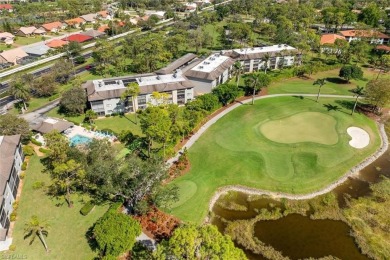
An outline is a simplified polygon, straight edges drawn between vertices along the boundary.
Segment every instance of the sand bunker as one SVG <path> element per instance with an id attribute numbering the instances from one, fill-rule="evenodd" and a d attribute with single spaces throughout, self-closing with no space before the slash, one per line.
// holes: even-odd
<path id="1" fill-rule="evenodd" d="M 370 140 L 370 137 L 368 133 L 364 130 L 360 128 L 356 127 L 349 127 L 347 130 L 347 132 L 352 138 L 349 142 L 350 145 L 355 148 L 360 149 L 361 149 L 365 147 L 369 144 Z"/>

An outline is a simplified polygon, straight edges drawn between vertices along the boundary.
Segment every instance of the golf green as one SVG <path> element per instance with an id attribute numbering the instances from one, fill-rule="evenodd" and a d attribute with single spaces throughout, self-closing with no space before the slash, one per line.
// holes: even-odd
<path id="1" fill-rule="evenodd" d="M 376 124 L 372 120 L 361 114 L 350 115 L 350 110 L 342 107 L 352 100 L 345 100 L 326 98 L 320 98 L 320 103 L 315 103 L 314 98 L 276 97 L 256 101 L 254 105 L 243 105 L 235 109 L 220 119 L 205 132 L 189 150 L 191 169 L 189 173 L 174 180 L 171 185 L 175 184 L 181 189 L 179 199 L 169 212 L 186 221 L 201 223 L 207 214 L 209 201 L 218 188 L 228 185 L 239 185 L 266 190 L 296 194 L 309 193 L 320 189 L 337 180 L 351 168 L 376 151 L 379 147 L 381 142 Z M 370 144 L 362 149 L 354 149 L 349 145 L 350 137 L 346 131 L 349 126 L 355 126 L 364 129 L 370 136 Z M 328 111 L 328 106 L 339 106 L 338 109 Z"/>

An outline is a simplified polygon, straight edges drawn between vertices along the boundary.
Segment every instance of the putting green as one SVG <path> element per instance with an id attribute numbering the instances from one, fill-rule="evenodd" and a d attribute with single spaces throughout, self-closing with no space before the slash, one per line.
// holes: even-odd
<path id="1" fill-rule="evenodd" d="M 337 143 L 338 139 L 338 135 L 335 128 L 337 123 L 336 119 L 326 114 L 318 112 L 304 112 L 276 120 L 271 120 L 260 125 L 260 131 L 265 137 L 275 142 L 291 144 L 293 143 L 308 142 L 312 142 L 327 145 L 332 145 Z"/>
<path id="2" fill-rule="evenodd" d="M 188 151 L 191 165 L 191 170 L 186 174 L 172 181 L 171 185 L 178 185 L 180 189 L 179 200 L 169 212 L 175 215 L 184 221 L 201 223 L 207 214 L 209 201 L 218 188 L 229 185 L 241 185 L 259 189 L 296 194 L 303 194 L 318 190 L 337 180 L 350 169 L 376 151 L 381 144 L 376 123 L 363 115 L 357 113 L 351 116 L 350 111 L 340 105 L 352 100 L 341 100 L 321 97 L 320 103 L 313 102 L 315 98 L 276 97 L 256 101 L 254 105 L 242 105 L 221 118 L 209 128 L 205 132 Z M 353 126 L 360 127 L 370 135 L 370 144 L 362 149 L 355 149 L 348 144 L 351 139 L 347 132 L 347 128 Z M 339 106 L 339 110 L 327 111 L 327 105 Z M 281 119 L 284 124 L 278 125 Z M 291 135 L 284 138 L 284 134 Z"/>

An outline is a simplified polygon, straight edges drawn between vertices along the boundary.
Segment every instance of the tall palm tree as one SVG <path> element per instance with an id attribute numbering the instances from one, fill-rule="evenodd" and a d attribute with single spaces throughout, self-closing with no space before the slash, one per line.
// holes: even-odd
<path id="1" fill-rule="evenodd" d="M 19 78 L 12 81 L 11 80 L 10 87 L 10 94 L 16 98 L 22 100 L 24 111 L 22 108 L 22 113 L 27 110 L 26 103 L 30 98 L 30 90 L 29 86 L 22 81 L 23 80 Z"/>
<path id="2" fill-rule="evenodd" d="M 127 97 L 131 96 L 132 100 L 133 111 L 135 112 L 135 117 L 136 123 L 137 125 L 137 114 L 135 104 L 135 100 L 137 96 L 138 96 L 140 92 L 140 88 L 137 82 L 132 82 L 128 84 L 127 87 L 126 91 L 123 93 L 122 98 L 123 99 L 127 98 Z"/>
<path id="3" fill-rule="evenodd" d="M 355 97 L 356 97 L 354 105 L 352 111 L 351 115 L 353 115 L 353 114 L 355 111 L 359 97 L 363 96 L 365 94 L 364 92 L 364 88 L 362 87 L 357 86 L 356 88 L 351 90 L 352 94 L 353 92 Z"/>
<path id="4" fill-rule="evenodd" d="M 46 252 L 49 252 L 48 247 L 44 238 L 46 236 L 47 238 L 48 234 L 48 230 L 49 226 L 46 222 L 41 220 L 35 215 L 33 215 L 27 223 L 25 223 L 24 235 L 24 239 L 30 237 L 30 245 L 34 242 L 36 237 L 38 236 L 45 248 Z"/>
<path id="5" fill-rule="evenodd" d="M 233 65 L 233 74 L 236 78 L 236 82 L 237 88 L 239 84 L 240 77 L 244 70 L 243 71 L 243 67 L 241 63 L 242 62 L 236 61 Z"/>
<path id="6" fill-rule="evenodd" d="M 264 72 L 266 75 L 268 67 L 269 60 L 270 62 L 271 57 L 269 53 L 265 53 L 262 59 L 262 60 L 264 63 Z"/>
<path id="7" fill-rule="evenodd" d="M 317 96 L 316 102 L 318 102 L 322 86 L 324 86 L 326 83 L 326 79 L 324 78 L 320 79 L 318 79 L 314 81 L 313 85 L 319 85 L 319 88 Z"/>
<path id="8" fill-rule="evenodd" d="M 246 85 L 251 87 L 253 89 L 252 96 L 252 106 L 254 103 L 254 98 L 256 93 L 256 89 L 260 91 L 263 87 L 267 87 L 270 83 L 270 79 L 268 75 L 262 73 L 254 74 L 254 73 L 248 76 L 248 77 L 245 81 Z"/>

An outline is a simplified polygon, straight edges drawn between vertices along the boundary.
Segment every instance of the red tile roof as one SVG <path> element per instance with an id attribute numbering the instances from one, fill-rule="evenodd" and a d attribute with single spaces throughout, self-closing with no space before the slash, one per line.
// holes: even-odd
<path id="1" fill-rule="evenodd" d="M 378 50 L 382 50 L 388 52 L 390 52 L 390 46 L 383 45 L 379 45 L 375 48 Z"/>
<path id="2" fill-rule="evenodd" d="M 93 37 L 85 35 L 79 34 L 74 34 L 70 36 L 62 39 L 62 40 L 66 41 L 70 41 L 82 43 L 90 40 L 94 38 Z"/>
<path id="3" fill-rule="evenodd" d="M 9 10 L 13 9 L 12 5 L 10 4 L 0 4 L 0 9 L 4 9 Z"/>
<path id="4" fill-rule="evenodd" d="M 106 32 L 107 29 L 108 31 L 109 27 L 108 25 L 104 25 L 98 28 L 99 33 L 100 32 Z"/>
<path id="5" fill-rule="evenodd" d="M 45 30 L 50 31 L 55 28 L 59 28 L 58 29 L 62 27 L 62 23 L 58 21 L 56 22 L 55 22 L 44 24 L 42 26 Z"/>
<path id="6" fill-rule="evenodd" d="M 323 34 L 325 35 L 321 35 L 320 43 L 321 45 L 326 44 L 334 44 L 336 40 L 337 39 L 346 40 L 345 37 L 337 34 Z"/>
<path id="7" fill-rule="evenodd" d="M 347 30 L 345 31 L 340 31 L 340 35 L 341 34 L 346 37 L 355 37 L 372 38 L 390 38 L 389 36 L 380 32 L 371 30 Z"/>
<path id="8" fill-rule="evenodd" d="M 46 43 L 47 46 L 51 48 L 58 48 L 62 47 L 67 44 L 69 43 L 66 41 L 64 41 L 59 39 L 55 39 L 51 41 Z"/>
<path id="9" fill-rule="evenodd" d="M 82 18 L 78 17 L 77 18 L 69 19 L 70 20 L 65 20 L 65 23 L 69 25 L 71 25 L 80 24 L 85 22 Z"/>

